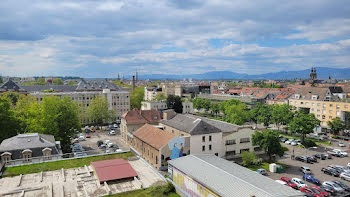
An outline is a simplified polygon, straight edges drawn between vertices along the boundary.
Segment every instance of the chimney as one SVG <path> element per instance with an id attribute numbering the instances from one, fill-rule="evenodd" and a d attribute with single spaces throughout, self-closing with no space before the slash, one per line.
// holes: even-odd
<path id="1" fill-rule="evenodd" d="M 132 76 L 132 88 L 134 91 L 135 87 L 135 76 Z"/>

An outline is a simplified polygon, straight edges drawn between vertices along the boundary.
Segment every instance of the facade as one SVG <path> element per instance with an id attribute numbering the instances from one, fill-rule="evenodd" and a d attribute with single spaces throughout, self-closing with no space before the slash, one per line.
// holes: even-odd
<path id="1" fill-rule="evenodd" d="M 59 157 L 61 157 L 62 151 L 61 153 L 60 143 L 55 141 L 54 137 L 51 135 L 47 135 L 35 133 L 30 133 L 26 134 L 20 134 L 16 136 L 3 140 L 0 146 L 0 150 L 1 162 L 10 164 L 13 163 L 19 163 L 11 160 L 22 160 L 23 163 L 32 162 L 32 159 L 49 160 Z"/>
<path id="2" fill-rule="evenodd" d="M 253 196 L 266 197 L 289 196 L 299 197 L 304 196 L 304 194 L 289 187 L 282 185 L 267 177 L 266 177 L 230 161 L 211 155 L 194 155 L 192 154 L 185 157 L 178 158 L 178 159 L 169 161 L 168 171 L 170 176 L 175 184 L 191 196 L 206 197 L 232 197 Z"/>
<path id="3" fill-rule="evenodd" d="M 133 134 L 134 132 L 145 124 L 148 123 L 148 124 L 157 125 L 161 118 L 160 114 L 157 109 L 147 110 L 136 110 L 134 109 L 123 114 L 121 121 L 120 127 L 121 135 L 121 139 L 126 143 L 130 145 L 132 145 L 133 138 Z"/>
<path id="4" fill-rule="evenodd" d="M 214 154 L 221 157 L 222 156 L 222 132 L 217 128 L 209 124 L 201 119 L 189 116 L 182 114 L 173 114 L 172 116 L 168 116 L 168 112 L 163 112 L 166 119 L 160 120 L 160 125 L 163 129 L 163 130 L 176 136 L 177 137 L 190 137 L 190 154 Z"/>
<path id="5" fill-rule="evenodd" d="M 151 101 L 155 100 L 157 95 L 161 93 L 162 93 L 162 88 L 150 87 L 145 87 L 144 90 L 144 101 Z"/>
<path id="6" fill-rule="evenodd" d="M 61 98 L 64 97 L 69 97 L 81 107 L 86 109 L 94 98 L 98 96 L 102 96 L 108 99 L 107 100 L 109 105 L 109 109 L 113 110 L 117 119 L 121 119 L 122 115 L 126 112 L 130 110 L 130 99 L 129 97 L 130 93 L 126 91 L 112 91 L 109 89 L 105 89 L 102 91 L 87 91 L 65 92 L 58 92 L 54 93 L 36 92 L 30 94 L 37 98 L 40 103 L 45 96 L 56 96 Z M 84 117 L 85 116 L 80 117 L 82 124 L 87 124 L 92 123 L 95 121 Z"/>
<path id="7" fill-rule="evenodd" d="M 162 110 L 168 109 L 167 108 L 166 100 L 156 101 L 158 100 L 155 100 L 151 101 L 142 101 L 141 104 L 141 110 L 149 110 L 153 109 Z"/>
<path id="8" fill-rule="evenodd" d="M 180 157 L 185 156 L 189 151 L 189 138 L 181 137 L 176 137 L 172 134 L 155 127 L 152 125 L 146 124 L 134 132 L 133 137 L 132 147 L 140 154 L 140 156 L 144 159 L 155 168 L 158 170 L 160 170 L 167 166 L 167 161 L 171 159 L 176 159 Z"/>
<path id="9" fill-rule="evenodd" d="M 298 109 L 304 109 L 310 113 L 315 114 L 316 118 L 321 121 L 321 127 L 328 128 L 327 121 L 331 120 L 334 118 L 339 117 L 343 120 L 345 120 L 345 116 L 348 116 L 350 111 L 350 102 L 341 102 L 340 97 L 345 98 L 347 93 L 340 93 L 345 91 L 342 91 L 337 88 L 332 87 L 326 88 L 311 87 L 309 88 L 305 88 L 301 89 L 289 98 L 289 105 L 296 107 Z"/>
<path id="10" fill-rule="evenodd" d="M 182 101 L 183 109 L 182 113 L 184 114 L 188 114 L 189 112 L 189 114 L 193 113 L 193 103 L 188 101 L 184 101 L 183 103 Z"/>

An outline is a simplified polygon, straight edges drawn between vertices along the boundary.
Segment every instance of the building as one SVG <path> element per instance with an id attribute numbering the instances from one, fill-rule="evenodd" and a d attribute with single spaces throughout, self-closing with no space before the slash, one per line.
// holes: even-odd
<path id="1" fill-rule="evenodd" d="M 120 127 L 121 135 L 121 139 L 126 143 L 130 145 L 132 145 L 133 135 L 134 131 L 146 124 L 158 125 L 159 121 L 161 120 L 161 116 L 158 110 L 154 109 L 150 110 L 138 110 L 134 109 L 123 114 L 121 121 Z"/>
<path id="2" fill-rule="evenodd" d="M 193 103 L 189 101 L 184 101 L 183 103 L 182 101 L 183 108 L 182 113 L 184 114 L 188 114 L 189 112 L 189 114 L 193 113 Z"/>
<path id="3" fill-rule="evenodd" d="M 316 118 L 321 121 L 321 127 L 326 128 L 328 127 L 327 122 L 332 119 L 338 117 L 344 120 L 350 115 L 350 102 L 341 102 L 340 97 L 344 98 L 347 94 L 344 91 L 334 87 L 323 88 L 319 87 L 310 87 L 308 88 L 303 88 L 299 90 L 289 98 L 289 105 L 296 107 L 298 110 L 302 109 L 309 113 L 315 114 Z"/>
<path id="4" fill-rule="evenodd" d="M 162 88 L 152 87 L 145 87 L 144 90 L 144 101 L 152 101 L 156 99 L 157 95 L 162 93 Z"/>
<path id="5" fill-rule="evenodd" d="M 189 137 L 177 137 L 170 133 L 164 131 L 152 125 L 146 124 L 134 132 L 132 146 L 140 155 L 144 159 L 155 168 L 159 170 L 166 169 L 168 160 L 175 159 L 189 154 Z"/>
<path id="6" fill-rule="evenodd" d="M 130 99 L 129 97 L 130 93 L 126 91 L 112 91 L 109 89 L 105 89 L 102 91 L 85 91 L 63 92 L 57 92 L 51 93 L 39 92 L 35 92 L 30 94 L 38 99 L 39 103 L 42 101 L 45 96 L 56 96 L 61 98 L 65 97 L 69 97 L 81 107 L 84 109 L 81 113 L 85 113 L 85 111 L 88 107 L 95 97 L 100 96 L 105 97 L 107 100 L 109 105 L 109 109 L 114 111 L 116 118 L 116 120 L 120 120 L 124 113 L 130 110 Z M 80 119 L 82 124 L 89 124 L 94 123 L 94 120 L 91 120 L 85 116 L 81 116 Z"/>
<path id="7" fill-rule="evenodd" d="M 289 187 L 282 185 L 267 177 L 250 170 L 237 164 L 212 155 L 194 155 L 192 154 L 185 157 L 178 158 L 178 159 L 169 161 L 168 172 L 174 183 L 191 196 L 206 197 L 240 197 L 245 196 L 250 197 L 254 196 L 261 197 L 268 197 L 289 196 L 298 197 L 304 196 L 304 194 Z"/>
<path id="8" fill-rule="evenodd" d="M 123 159 L 115 159 L 111 160 L 105 160 L 103 161 L 91 162 L 91 165 L 94 171 L 94 174 L 101 184 L 105 182 L 118 181 L 118 182 L 127 181 L 133 181 L 136 177 L 137 179 L 138 175 L 136 172 L 129 163 L 129 162 Z"/>
<path id="9" fill-rule="evenodd" d="M 166 100 L 160 100 L 162 101 L 155 100 L 151 100 L 153 101 L 142 101 L 141 104 L 141 110 L 153 110 L 151 109 L 163 110 L 168 109 L 166 102 Z"/>
<path id="10" fill-rule="evenodd" d="M 34 159 L 39 160 L 53 160 L 61 157 L 62 153 L 59 140 L 57 143 L 52 135 L 47 135 L 35 133 L 29 133 L 27 134 L 19 134 L 16 136 L 3 140 L 0 146 L 0 151 L 1 161 L 8 164 L 29 163 Z M 21 160 L 21 162 L 15 161 L 16 160 Z"/>
<path id="11" fill-rule="evenodd" d="M 185 114 L 176 114 L 173 110 L 169 110 L 163 112 L 164 119 L 160 121 L 160 125 L 165 131 L 170 133 L 178 137 L 190 137 L 190 153 L 193 154 L 214 154 L 221 157 L 222 156 L 222 133 L 220 129 L 211 125 L 199 118 L 183 115 Z"/>
<path id="12" fill-rule="evenodd" d="M 2 84 L 1 83 L 0 89 L 0 93 L 5 92 L 25 92 L 25 89 L 22 88 L 13 81 L 10 79 L 7 80 L 7 81 Z"/>

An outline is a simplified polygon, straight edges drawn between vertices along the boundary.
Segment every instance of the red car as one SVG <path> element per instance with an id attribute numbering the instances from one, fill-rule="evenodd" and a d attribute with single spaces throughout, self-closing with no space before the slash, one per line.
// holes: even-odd
<path id="1" fill-rule="evenodd" d="M 289 186 L 292 187 L 292 188 L 297 190 L 298 188 L 298 186 L 294 183 L 291 182 L 291 179 L 290 179 L 286 177 L 281 177 L 280 180 L 284 182 Z"/>
<path id="2" fill-rule="evenodd" d="M 84 136 L 87 138 L 91 138 L 91 135 L 87 134 Z"/>
<path id="3" fill-rule="evenodd" d="M 317 186 L 311 186 L 312 189 L 315 189 L 319 191 L 324 197 L 328 197 L 332 195 L 330 193 L 325 191 L 324 189 Z"/>
<path id="4" fill-rule="evenodd" d="M 319 190 L 309 187 L 304 187 L 299 191 L 306 193 L 308 193 L 314 196 L 315 197 L 324 197 L 323 193 L 322 195 L 321 192 Z"/>

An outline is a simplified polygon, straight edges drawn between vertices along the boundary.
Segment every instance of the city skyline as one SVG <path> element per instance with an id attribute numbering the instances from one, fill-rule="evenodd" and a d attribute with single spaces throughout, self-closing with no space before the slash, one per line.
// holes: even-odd
<path id="1" fill-rule="evenodd" d="M 48 76 L 115 77 L 119 74 L 127 76 L 138 71 L 140 75 L 147 74 L 193 74 L 225 70 L 238 73 L 261 74 L 270 72 L 303 70 L 315 65 L 322 67 L 347 68 L 350 57 L 350 5 L 345 1 L 322 1 L 294 2 L 266 1 L 262 2 L 228 1 L 161 1 L 60 1 L 60 2 L 36 0 L 31 2 L 21 1 L 3 1 L 0 5 L 0 65 L 1 75 L 20 76 Z"/>

